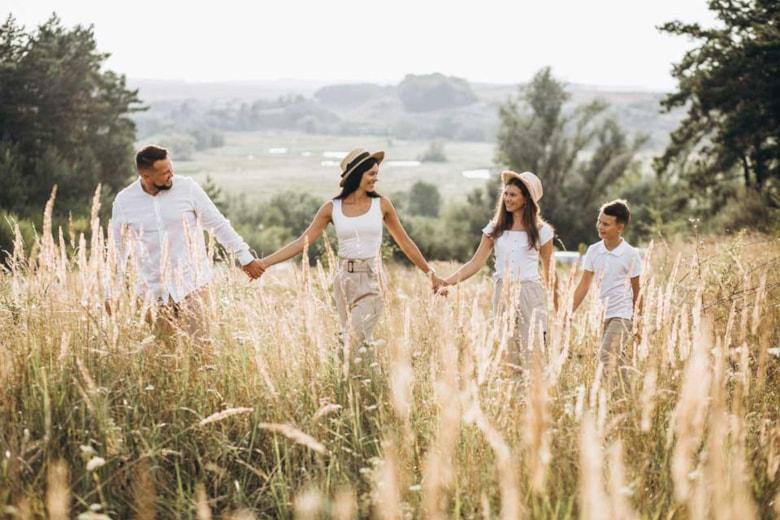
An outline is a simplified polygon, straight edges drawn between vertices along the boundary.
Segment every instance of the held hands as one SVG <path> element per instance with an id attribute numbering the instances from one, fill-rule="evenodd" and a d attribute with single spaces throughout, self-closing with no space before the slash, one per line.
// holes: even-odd
<path id="1" fill-rule="evenodd" d="M 249 263 L 243 266 L 242 265 L 242 270 L 246 273 L 250 280 L 254 280 L 260 278 L 265 271 L 267 267 L 258 259 L 254 259 Z"/>
<path id="2" fill-rule="evenodd" d="M 430 276 L 432 287 L 433 293 L 445 296 L 448 294 L 446 287 L 448 285 L 447 281 L 438 276 L 435 272 L 431 272 Z"/>
<path id="3" fill-rule="evenodd" d="M 443 281 L 436 273 L 431 273 L 430 277 L 431 281 L 432 287 L 433 292 L 436 293 L 444 286 Z"/>

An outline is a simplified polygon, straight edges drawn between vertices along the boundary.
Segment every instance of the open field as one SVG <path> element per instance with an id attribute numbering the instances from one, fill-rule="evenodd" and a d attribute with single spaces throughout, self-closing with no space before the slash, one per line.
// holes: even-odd
<path id="1" fill-rule="evenodd" d="M 389 195 L 397 191 L 408 190 L 415 181 L 423 180 L 437 185 L 444 198 L 463 198 L 472 188 L 484 186 L 484 178 L 467 178 L 462 175 L 463 171 L 493 168 L 494 145 L 487 143 L 452 142 L 444 145 L 448 162 L 410 165 L 408 161 L 416 161 L 431 143 L 424 141 L 408 141 L 374 137 L 315 135 L 287 132 L 237 132 L 226 134 L 226 146 L 196 153 L 191 161 L 178 161 L 174 158 L 177 174 L 190 175 L 202 183 L 208 173 L 228 194 L 245 194 L 248 200 L 266 199 L 284 190 L 304 190 L 316 196 L 324 198 L 336 195 L 338 188 L 340 158 L 353 148 L 361 147 L 373 151 L 386 150 L 386 163 L 382 168 L 378 190 Z"/>
<path id="2" fill-rule="evenodd" d="M 112 279 L 113 261 L 98 233 L 82 244 L 53 239 L 45 227 L 44 238 L 29 258 L 17 255 L 11 270 L 0 274 L 0 509 L 24 519 L 46 514 L 51 518 L 114 518 L 351 518 L 769 518 L 780 514 L 780 361 L 777 354 L 780 341 L 780 241 L 759 235 L 656 243 L 645 257 L 644 314 L 637 327 L 642 337 L 631 345 L 631 386 L 622 386 L 594 363 L 602 311 L 592 294 L 575 317 L 562 310 L 551 319 L 548 341 L 520 381 L 500 363 L 509 330 L 507 319 L 494 326 L 490 316 L 491 283 L 487 275 L 466 283 L 446 298 L 431 296 L 425 277 L 403 265 L 387 267 L 386 314 L 376 334 L 383 340 L 366 352 L 346 352 L 338 341 L 336 315 L 330 296 L 330 268 L 303 266 L 269 273 L 258 283 L 248 283 L 238 269 L 222 269 L 209 291 L 210 342 L 196 345 L 184 334 L 162 343 L 144 320 L 146 310 L 120 281 Z M 119 291 L 114 312 L 108 316 L 103 307 L 108 286 Z M 563 301 L 570 301 L 573 286 L 569 271 L 561 270 Z"/>
<path id="3" fill-rule="evenodd" d="M 174 153 L 174 166 L 177 174 L 192 176 L 202 184 L 208 175 L 230 196 L 243 195 L 249 202 L 265 200 L 285 190 L 301 190 L 323 199 L 331 197 L 338 193 L 339 167 L 340 158 L 353 148 L 361 147 L 371 151 L 384 150 L 387 156 L 380 172 L 379 192 L 389 196 L 400 191 L 407 191 L 417 180 L 435 184 L 445 201 L 465 200 L 467 194 L 475 188 L 483 188 L 488 176 L 497 175 L 500 169 L 494 162 L 495 144 L 482 142 L 442 141 L 447 162 L 421 162 L 417 159 L 431 146 L 429 141 L 412 141 L 372 136 L 342 136 L 263 131 L 259 132 L 226 132 L 224 146 L 194 153 L 190 160 L 177 160 Z M 653 152 L 645 151 L 636 155 L 643 172 L 649 173 Z"/>

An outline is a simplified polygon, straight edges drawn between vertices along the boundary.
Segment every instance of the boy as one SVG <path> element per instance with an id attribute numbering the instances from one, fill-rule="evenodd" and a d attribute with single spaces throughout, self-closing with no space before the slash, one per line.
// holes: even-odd
<path id="1" fill-rule="evenodd" d="M 619 361 L 621 366 L 628 364 L 623 346 L 631 335 L 634 310 L 639 296 L 642 262 L 639 253 L 622 238 L 622 234 L 631 217 L 627 201 L 618 199 L 604 204 L 600 209 L 597 224 L 598 235 L 602 240 L 590 246 L 585 254 L 583 262 L 583 274 L 574 294 L 573 311 L 577 309 L 585 297 L 595 274 L 600 284 L 600 296 L 606 307 L 604 329 L 599 352 L 599 360 L 606 366 Z"/>

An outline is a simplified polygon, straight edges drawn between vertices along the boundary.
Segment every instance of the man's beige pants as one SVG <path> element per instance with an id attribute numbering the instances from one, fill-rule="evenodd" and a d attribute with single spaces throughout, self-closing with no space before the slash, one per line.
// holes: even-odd
<path id="1" fill-rule="evenodd" d="M 208 326 L 207 311 L 210 294 L 207 287 L 202 287 L 189 294 L 179 302 L 172 301 L 158 306 L 154 325 L 158 337 L 167 340 L 178 332 L 183 332 L 197 343 L 204 343 L 208 337 Z"/>

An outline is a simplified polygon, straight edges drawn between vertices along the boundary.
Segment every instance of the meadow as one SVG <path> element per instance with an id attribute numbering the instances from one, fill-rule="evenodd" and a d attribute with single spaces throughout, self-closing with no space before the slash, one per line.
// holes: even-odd
<path id="1" fill-rule="evenodd" d="M 131 284 L 119 279 L 95 209 L 89 238 L 51 229 L 51 205 L 38 243 L 17 248 L 0 280 L 0 510 L 15 518 L 375 518 L 773 518 L 780 514 L 780 352 L 780 239 L 757 235 L 657 239 L 646 254 L 642 287 L 644 307 L 630 351 L 630 379 L 624 383 L 596 363 L 602 309 L 592 293 L 574 317 L 568 310 L 577 276 L 576 268 L 559 267 L 563 305 L 551 315 L 548 337 L 520 378 L 502 364 L 512 319 L 491 320 L 492 285 L 487 272 L 442 296 L 432 295 L 426 278 L 406 265 L 385 265 L 385 315 L 377 331 L 378 343 L 353 352 L 339 342 L 336 314 L 330 294 L 333 258 L 274 271 L 251 284 L 237 268 L 222 266 L 208 293 L 209 341 L 196 343 L 185 333 L 159 339 L 145 318 L 149 308 L 133 296 Z M 456 266 L 441 263 L 436 268 L 445 274 Z M 114 303 L 110 315 L 103 306 L 107 297 Z"/>
<path id="2" fill-rule="evenodd" d="M 174 150 L 173 158 L 177 174 L 192 176 L 202 184 L 208 174 L 228 195 L 244 194 L 249 202 L 267 199 L 274 194 L 287 190 L 301 190 L 323 199 L 334 196 L 338 188 L 340 158 L 354 148 L 386 151 L 386 159 L 381 171 L 379 190 L 389 195 L 398 191 L 407 191 L 417 180 L 435 184 L 444 198 L 463 199 L 472 188 L 483 187 L 486 176 L 464 177 L 463 171 L 493 169 L 494 144 L 490 143 L 470 142 L 443 144 L 447 162 L 430 162 L 415 164 L 430 145 L 430 141 L 413 141 L 373 136 L 338 136 L 283 132 L 264 131 L 260 132 L 226 132 L 224 146 L 195 153 L 190 160 L 177 160 Z"/>

